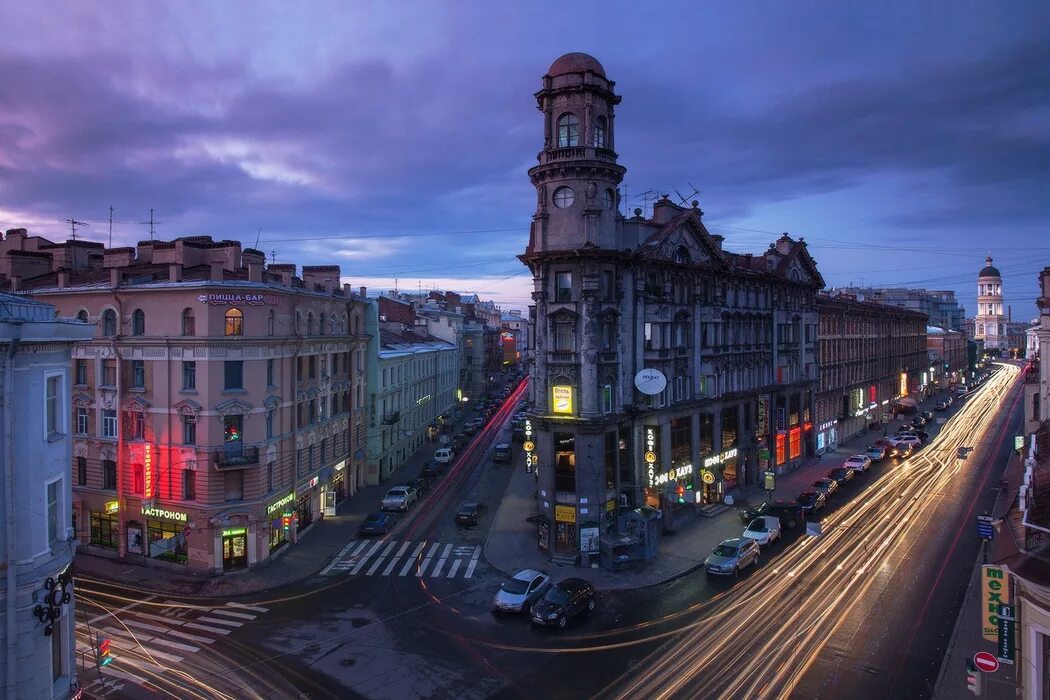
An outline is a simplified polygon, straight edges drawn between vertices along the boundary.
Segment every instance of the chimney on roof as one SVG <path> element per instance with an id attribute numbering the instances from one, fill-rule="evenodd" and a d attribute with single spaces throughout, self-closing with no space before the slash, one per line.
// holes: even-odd
<path id="1" fill-rule="evenodd" d="M 70 271 L 64 268 L 57 271 L 57 284 L 58 288 L 63 289 L 69 287 L 70 281 Z"/>
<path id="2" fill-rule="evenodd" d="M 670 200 L 669 195 L 665 194 L 653 204 L 653 214 L 652 219 L 654 223 L 661 224 L 670 221 L 681 209 Z"/>
<path id="3" fill-rule="evenodd" d="M 119 286 L 121 282 L 122 275 L 122 271 L 120 267 L 109 267 L 110 279 L 110 287 L 115 288 Z"/>
<path id="4" fill-rule="evenodd" d="M 209 279 L 215 281 L 220 281 L 224 279 L 224 266 L 222 260 L 214 260 L 210 262 L 210 268 Z"/>
<path id="5" fill-rule="evenodd" d="M 170 263 L 168 266 L 168 280 L 172 282 L 182 282 L 183 267 L 180 263 Z"/>
<path id="6" fill-rule="evenodd" d="M 253 249 L 245 249 L 241 255 L 241 260 L 243 265 L 247 266 L 248 272 L 248 280 L 252 282 L 262 282 L 265 265 L 265 258 L 264 254 Z"/>
<path id="7" fill-rule="evenodd" d="M 278 275 L 283 285 L 288 287 L 292 286 L 292 280 L 295 275 L 296 269 L 296 264 L 273 264 L 268 267 L 270 272 Z"/>
<path id="8" fill-rule="evenodd" d="M 717 234 L 712 234 L 711 238 L 715 245 L 718 250 L 722 252 L 723 246 L 724 236 Z"/>
<path id="9" fill-rule="evenodd" d="M 317 266 L 304 266 L 302 269 L 304 283 L 307 289 L 330 293 L 338 286 L 341 272 L 339 265 L 319 265 Z"/>
<path id="10" fill-rule="evenodd" d="M 134 263 L 135 249 L 130 247 L 121 247 L 108 249 L 104 251 L 104 267 L 109 269 L 127 267 Z"/>
<path id="11" fill-rule="evenodd" d="M 27 236 L 27 229 L 23 228 L 14 228 L 6 230 L 6 238 L 8 241 L 21 239 L 25 239 Z"/>
<path id="12" fill-rule="evenodd" d="M 367 295 L 367 287 L 365 286 L 360 286 L 359 290 L 361 298 L 362 297 L 366 297 Z"/>

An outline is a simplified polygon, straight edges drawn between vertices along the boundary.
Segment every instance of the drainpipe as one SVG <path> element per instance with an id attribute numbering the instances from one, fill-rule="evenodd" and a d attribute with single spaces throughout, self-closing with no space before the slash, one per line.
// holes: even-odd
<path id="1" fill-rule="evenodd" d="M 127 554 L 126 547 L 127 509 L 124 494 L 124 478 L 126 473 L 124 455 L 124 427 L 122 402 L 123 396 L 123 371 L 121 354 L 116 342 L 121 338 L 121 325 L 123 321 L 123 308 L 122 301 L 114 292 L 113 297 L 117 310 L 117 324 L 115 337 L 109 338 L 115 364 L 116 380 L 115 402 L 117 437 L 116 472 L 117 484 L 118 522 L 118 557 L 123 560 Z"/>
<path id="2" fill-rule="evenodd" d="M 14 443 L 12 423 L 11 402 L 5 399 L 3 414 L 3 437 L 5 444 L 5 470 L 3 481 L 5 515 L 6 596 L 6 662 L 5 697 L 16 697 L 17 642 L 16 605 L 17 592 L 16 554 L 16 521 L 14 513 L 15 499 Z M 13 335 L 9 344 L 4 372 L 3 389 L 5 398 L 13 396 L 14 374 L 14 358 L 21 340 L 22 326 L 21 321 L 12 320 Z"/>

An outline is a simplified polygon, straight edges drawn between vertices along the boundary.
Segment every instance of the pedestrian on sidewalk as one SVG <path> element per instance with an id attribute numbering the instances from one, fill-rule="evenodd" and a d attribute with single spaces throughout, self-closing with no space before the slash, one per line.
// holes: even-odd
<path id="1" fill-rule="evenodd" d="M 887 437 L 887 428 L 884 427 L 882 434 L 884 438 Z"/>

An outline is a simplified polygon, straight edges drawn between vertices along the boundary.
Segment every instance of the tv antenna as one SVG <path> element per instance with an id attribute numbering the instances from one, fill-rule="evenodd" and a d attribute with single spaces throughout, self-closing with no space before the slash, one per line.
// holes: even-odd
<path id="1" fill-rule="evenodd" d="M 255 243 L 254 249 L 258 250 L 260 238 L 261 236 L 261 228 L 262 227 L 258 228 L 257 237 Z"/>
<path id="2" fill-rule="evenodd" d="M 65 224 L 69 224 L 69 229 L 72 233 L 72 237 L 74 241 L 77 239 L 77 226 L 88 226 L 92 225 L 85 221 L 79 221 L 73 217 L 66 219 L 60 219 L 58 220 Z"/>
<path id="3" fill-rule="evenodd" d="M 676 188 L 672 188 L 679 199 L 680 206 L 687 208 L 691 206 L 690 199 L 700 194 L 700 190 L 692 185 L 691 183 L 688 183 L 692 189 L 692 193 L 688 195 L 684 195 Z"/>
<path id="4" fill-rule="evenodd" d="M 150 241 L 154 240 L 155 234 L 155 225 L 160 224 L 167 223 L 167 220 L 154 220 L 154 208 L 149 208 L 150 216 L 148 220 L 137 222 L 140 224 L 149 226 Z"/>

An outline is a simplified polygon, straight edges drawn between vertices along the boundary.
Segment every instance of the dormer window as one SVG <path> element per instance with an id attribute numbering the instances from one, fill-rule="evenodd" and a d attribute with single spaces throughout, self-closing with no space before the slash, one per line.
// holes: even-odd
<path id="1" fill-rule="evenodd" d="M 687 264 L 691 262 L 691 256 L 688 249 L 684 246 L 679 246 L 674 250 L 673 259 L 675 263 L 682 264 Z"/>
<path id="2" fill-rule="evenodd" d="M 605 117 L 599 116 L 596 120 L 593 129 L 593 146 L 596 148 L 605 148 L 606 144 L 606 121 Z"/>
<path id="3" fill-rule="evenodd" d="M 576 116 L 570 112 L 560 116 L 557 122 L 558 140 L 558 148 L 579 146 L 579 122 Z"/>

